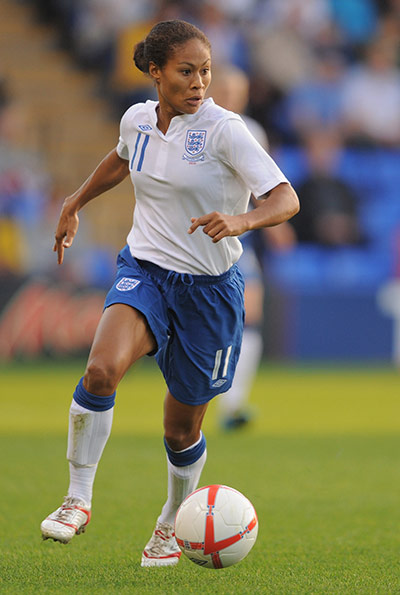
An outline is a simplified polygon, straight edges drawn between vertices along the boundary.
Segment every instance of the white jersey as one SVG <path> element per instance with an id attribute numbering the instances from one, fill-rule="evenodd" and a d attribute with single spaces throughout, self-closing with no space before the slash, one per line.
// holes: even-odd
<path id="1" fill-rule="evenodd" d="M 136 199 L 133 225 L 127 239 L 133 257 L 152 262 L 163 268 L 183 273 L 219 275 L 229 269 L 241 255 L 242 247 L 238 237 L 227 237 L 216 243 L 199 228 L 192 234 L 187 234 L 192 219 L 214 211 L 234 215 L 246 212 L 251 192 L 258 197 L 287 180 L 275 163 L 249 132 L 241 117 L 218 106 L 209 97 L 195 114 L 185 114 L 173 117 L 165 135 L 158 129 L 156 108 L 159 103 L 151 100 L 131 106 L 122 118 L 117 152 L 120 157 L 128 160 Z"/>

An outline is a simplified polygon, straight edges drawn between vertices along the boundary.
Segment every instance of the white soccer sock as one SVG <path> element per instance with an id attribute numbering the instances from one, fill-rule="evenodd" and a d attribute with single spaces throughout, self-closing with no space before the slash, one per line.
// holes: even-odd
<path id="1" fill-rule="evenodd" d="M 69 461 L 70 473 L 70 481 L 68 495 L 81 499 L 89 506 L 91 506 L 92 492 L 97 466 L 111 431 L 113 415 L 113 408 L 100 412 L 87 409 L 79 405 L 73 400 L 70 409 L 67 457 Z"/>
<path id="2" fill-rule="evenodd" d="M 224 416 L 232 415 L 236 412 L 241 410 L 248 400 L 249 396 L 259 365 L 262 353 L 263 344 L 261 332 L 258 328 L 250 327 L 244 327 L 242 346 L 232 386 L 226 393 L 222 394 L 218 397 L 218 404 L 220 413 Z"/>
<path id="3" fill-rule="evenodd" d="M 68 492 L 68 496 L 74 497 L 84 501 L 87 506 L 91 506 L 93 487 L 95 476 L 97 469 L 97 465 L 79 467 L 69 462 L 70 478 L 70 482 Z"/>
<path id="4" fill-rule="evenodd" d="M 176 512 L 184 499 L 192 492 L 196 489 L 207 457 L 206 449 L 201 456 L 196 462 L 186 466 L 179 467 L 172 464 L 167 457 L 168 467 L 168 498 L 158 519 L 159 522 L 166 523 L 174 525 Z"/>

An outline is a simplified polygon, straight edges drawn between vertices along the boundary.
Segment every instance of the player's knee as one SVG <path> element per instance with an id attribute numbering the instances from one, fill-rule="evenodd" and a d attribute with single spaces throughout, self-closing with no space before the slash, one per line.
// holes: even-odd
<path id="1" fill-rule="evenodd" d="M 116 390 L 119 379 L 117 368 L 109 364 L 97 362 L 90 362 L 87 367 L 84 376 L 84 385 L 87 391 L 96 395 L 111 395 Z"/>
<path id="2" fill-rule="evenodd" d="M 186 449 L 193 445 L 199 438 L 199 431 L 194 429 L 180 428 L 182 429 L 166 429 L 164 436 L 167 443 L 170 449 L 176 452 Z"/>

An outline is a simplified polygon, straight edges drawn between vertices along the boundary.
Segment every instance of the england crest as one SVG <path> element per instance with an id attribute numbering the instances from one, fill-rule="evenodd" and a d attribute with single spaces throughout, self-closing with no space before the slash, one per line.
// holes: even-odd
<path id="1" fill-rule="evenodd" d="M 135 288 L 140 282 L 141 281 L 133 278 L 124 277 L 119 280 L 116 286 L 116 289 L 120 291 L 129 291 Z"/>
<path id="2" fill-rule="evenodd" d="M 188 154 L 192 156 L 197 155 L 203 151 L 205 147 L 206 138 L 206 134 L 207 134 L 206 130 L 188 130 L 186 135 L 185 148 Z"/>

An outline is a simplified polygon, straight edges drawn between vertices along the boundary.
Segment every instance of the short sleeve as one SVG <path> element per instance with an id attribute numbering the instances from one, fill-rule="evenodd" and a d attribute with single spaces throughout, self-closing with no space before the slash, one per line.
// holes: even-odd
<path id="1" fill-rule="evenodd" d="M 281 183 L 288 183 L 287 179 L 272 158 L 260 145 L 250 132 L 242 119 L 238 116 L 237 118 L 231 118 L 223 122 L 216 137 L 216 149 L 218 157 L 238 175 L 253 194 L 258 197 L 268 192 Z"/>
<path id="2" fill-rule="evenodd" d="M 125 142 L 121 136 L 120 135 L 119 140 L 119 141 L 116 148 L 117 153 L 122 159 L 129 160 L 129 153 L 128 148 Z"/>
<path id="3" fill-rule="evenodd" d="M 120 132 L 119 141 L 116 148 L 117 153 L 122 159 L 129 160 L 129 152 L 127 144 L 125 140 L 126 133 L 127 117 L 127 113 L 125 113 L 122 118 L 120 124 Z"/>

